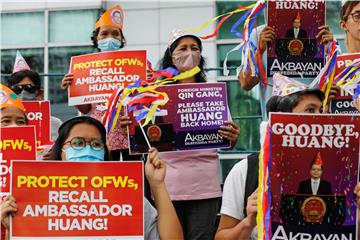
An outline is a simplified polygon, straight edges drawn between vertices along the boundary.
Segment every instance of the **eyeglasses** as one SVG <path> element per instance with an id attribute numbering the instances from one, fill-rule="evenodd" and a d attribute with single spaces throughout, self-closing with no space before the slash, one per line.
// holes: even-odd
<path id="1" fill-rule="evenodd" d="M 66 144 L 70 144 L 73 149 L 79 150 L 83 149 L 89 142 L 90 147 L 94 150 L 98 151 L 103 149 L 104 148 L 104 144 L 102 140 L 100 139 L 93 139 L 89 141 L 87 141 L 82 137 L 75 137 L 70 140 L 71 141 L 64 142 L 64 146 Z"/>
<path id="2" fill-rule="evenodd" d="M 12 91 L 13 90 L 15 94 L 19 94 L 24 90 L 30 93 L 35 93 L 36 89 L 36 86 L 31 84 L 25 84 L 23 85 L 15 85 L 11 86 Z"/>
<path id="3" fill-rule="evenodd" d="M 350 13 L 345 19 L 347 20 L 348 16 L 351 16 L 353 18 L 354 22 L 360 22 L 360 11 L 355 11 L 354 13 Z"/>

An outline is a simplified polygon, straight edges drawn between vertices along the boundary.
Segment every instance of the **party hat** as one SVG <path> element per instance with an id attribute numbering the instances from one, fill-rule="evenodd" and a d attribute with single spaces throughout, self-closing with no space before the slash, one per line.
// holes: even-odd
<path id="1" fill-rule="evenodd" d="M 4 85 L 2 84 L 0 84 L 0 108 L 10 107 L 14 107 L 18 108 L 23 111 L 24 111 L 24 106 L 19 97 L 10 89 Z"/>
<path id="2" fill-rule="evenodd" d="M 13 73 L 14 73 L 24 70 L 31 70 L 27 63 L 19 51 L 17 51 L 16 57 L 13 69 Z"/>
<path id="3" fill-rule="evenodd" d="M 109 9 L 105 12 L 103 14 L 97 22 L 96 21 L 95 27 L 96 29 L 100 27 L 105 26 L 107 25 L 116 27 L 122 29 L 123 27 L 124 16 L 124 12 L 122 8 L 118 5 L 115 5 L 115 6 Z"/>

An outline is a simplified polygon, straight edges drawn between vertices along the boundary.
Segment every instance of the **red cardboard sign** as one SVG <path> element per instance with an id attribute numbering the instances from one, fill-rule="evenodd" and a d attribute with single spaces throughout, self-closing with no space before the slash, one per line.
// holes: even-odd
<path id="1" fill-rule="evenodd" d="M 262 203 L 268 202 L 270 206 L 263 208 L 269 210 L 270 214 L 265 214 L 266 220 L 271 222 L 268 226 L 273 235 L 268 239 L 290 239 L 295 236 L 299 236 L 299 239 L 318 239 L 322 238 L 339 239 L 356 239 L 357 212 L 356 196 L 353 192 L 358 180 L 360 121 L 360 115 L 310 114 L 298 114 L 270 113 L 271 140 L 264 145 L 268 145 L 271 156 L 269 171 L 269 183 L 266 190 L 269 198 Z M 314 184 L 316 180 L 318 184 Z"/>
<path id="2" fill-rule="evenodd" d="M 13 160 L 36 160 L 35 126 L 25 126 L 23 127 L 9 127 L 1 128 L 0 141 L 0 185 L 1 189 L 0 196 L 0 203 L 3 198 L 7 196 L 10 190 L 10 162 Z"/>
<path id="3" fill-rule="evenodd" d="M 356 80 L 354 84 L 350 84 L 344 88 L 340 88 L 340 94 L 337 94 L 333 100 L 331 101 L 330 108 L 330 112 L 338 114 L 339 113 L 359 113 L 355 107 L 353 106 L 352 99 L 352 93 L 353 95 L 357 85 Z M 338 56 L 337 57 L 337 62 L 335 72 L 335 76 L 339 74 L 347 67 L 352 64 L 354 60 L 360 59 L 360 53 L 356 53 L 354 54 L 346 54 Z"/>
<path id="4" fill-rule="evenodd" d="M 134 50 L 130 51 L 121 51 L 105 52 L 76 56 L 72 56 L 70 71 L 75 75 L 69 89 L 69 106 L 76 105 L 106 102 L 113 92 L 119 88 L 123 88 L 139 79 L 146 79 L 146 50 Z"/>
<path id="5" fill-rule="evenodd" d="M 49 144 L 50 140 L 50 102 L 48 101 L 25 101 L 23 102 L 25 109 L 25 110 L 28 120 L 28 124 L 31 125 L 35 126 L 37 139 L 37 146 L 45 145 Z"/>
<path id="6" fill-rule="evenodd" d="M 11 236 L 17 239 L 37 239 L 41 237 L 48 239 L 96 239 L 142 239 L 144 235 L 143 224 L 143 162 L 79 162 L 57 161 L 12 161 L 12 184 L 11 192 L 17 201 L 18 213 L 16 217 L 12 218 Z"/>

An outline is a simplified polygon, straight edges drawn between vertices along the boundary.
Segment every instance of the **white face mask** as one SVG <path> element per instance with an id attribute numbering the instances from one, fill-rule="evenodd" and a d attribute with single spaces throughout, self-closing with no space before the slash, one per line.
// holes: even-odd
<path id="1" fill-rule="evenodd" d="M 180 72 L 184 72 L 192 69 L 200 64 L 201 57 L 201 53 L 198 51 L 188 51 L 184 52 L 181 52 L 175 55 L 173 55 L 173 63 Z"/>

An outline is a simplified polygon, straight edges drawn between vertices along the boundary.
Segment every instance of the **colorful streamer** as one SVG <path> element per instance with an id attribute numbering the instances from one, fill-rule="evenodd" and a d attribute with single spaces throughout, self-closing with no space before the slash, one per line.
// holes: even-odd
<path id="1" fill-rule="evenodd" d="M 321 90 L 325 93 L 325 98 L 323 102 L 323 107 L 325 110 L 325 106 L 328 102 L 328 98 L 330 93 L 331 88 L 333 85 L 335 73 L 336 64 L 337 60 L 337 55 L 342 52 L 341 51 L 338 42 L 334 40 L 329 44 L 328 45 L 327 49 L 326 64 L 321 70 L 319 74 L 309 86 L 311 88 L 317 88 Z"/>
<path id="2" fill-rule="evenodd" d="M 217 25 L 214 32 L 213 33 L 206 36 L 200 36 L 201 39 L 207 39 L 213 37 L 215 37 L 218 33 L 218 31 L 223 23 L 233 15 L 237 13 L 245 11 L 251 9 L 256 6 L 256 4 L 252 4 L 250 5 L 245 7 L 241 6 L 238 8 L 234 10 L 217 16 L 209 20 L 200 26 L 194 29 L 189 29 L 185 31 L 189 32 L 194 33 L 198 32 L 207 27 L 218 19 L 221 18 L 222 18 Z"/>
<path id="3" fill-rule="evenodd" d="M 360 59 L 355 60 L 357 61 L 352 62 L 352 64 L 348 66 L 341 72 L 335 77 L 334 82 L 336 83 L 336 87 L 337 86 L 345 85 L 345 86 L 349 85 L 353 83 L 360 78 L 359 70 L 360 66 Z M 351 80 L 347 82 L 345 81 L 349 79 Z"/>
<path id="4" fill-rule="evenodd" d="M 257 49 L 254 43 L 250 41 L 250 37 L 251 33 L 255 28 L 256 24 L 256 19 L 263 9 L 265 8 L 266 4 L 264 0 L 260 0 L 254 5 L 252 5 L 253 7 L 243 14 L 231 28 L 231 33 L 240 38 L 242 38 L 242 42 L 234 48 L 229 51 L 226 55 L 223 65 L 223 72 L 226 77 L 229 73 L 227 66 L 227 59 L 229 54 L 242 48 L 243 49 L 242 56 L 245 60 L 244 62 L 244 66 L 239 66 L 237 69 L 237 76 L 241 68 L 243 68 L 247 70 L 251 70 L 253 76 L 257 75 L 260 73 L 263 79 L 266 84 L 266 75 L 264 69 L 257 66 L 262 66 L 262 61 L 260 55 L 260 61 L 255 59 L 255 53 Z M 235 29 L 244 21 L 244 29 L 242 34 Z"/>
<path id="5" fill-rule="evenodd" d="M 157 87 L 167 84 L 176 82 L 176 81 L 189 78 L 194 76 L 202 70 L 198 66 L 188 71 L 180 74 L 178 70 L 170 68 L 156 72 L 154 72 L 152 79 L 156 81 L 149 81 L 139 80 L 136 82 L 127 86 L 126 88 L 115 91 L 108 102 L 108 107 L 103 119 L 103 123 L 106 128 L 108 133 L 116 127 L 122 108 L 126 106 L 128 107 L 128 113 L 132 112 L 137 122 L 143 126 L 147 125 L 160 111 L 158 108 L 165 105 L 169 100 L 166 93 L 157 91 Z M 170 76 L 162 80 L 155 80 L 155 76 Z M 144 120 L 143 124 L 140 123 Z"/>
<path id="6" fill-rule="evenodd" d="M 335 71 L 337 54 L 338 55 L 341 51 L 338 42 L 334 39 L 329 45 L 328 43 L 327 52 L 326 63 L 324 67 L 321 70 L 319 74 L 308 87 L 313 88 L 324 89 L 325 84 L 329 81 L 329 77 L 330 77 L 333 71 Z"/>
<path id="7" fill-rule="evenodd" d="M 259 69 L 258 64 L 262 64 L 260 59 L 260 62 L 255 60 L 255 53 L 257 49 L 257 48 L 254 43 L 250 41 L 250 37 L 251 33 L 254 29 L 254 28 L 256 21 L 257 16 L 261 13 L 261 11 L 265 8 L 266 4 L 264 0 L 259 0 L 261 1 L 258 1 L 248 17 L 245 21 L 244 26 L 243 39 L 244 43 L 243 52 L 243 57 L 245 57 L 245 62 L 243 68 L 248 71 L 251 71 L 253 76 L 257 75 L 260 73 L 263 80 L 264 78 L 264 83 L 266 83 L 266 75 L 264 71 L 260 72 Z"/>

